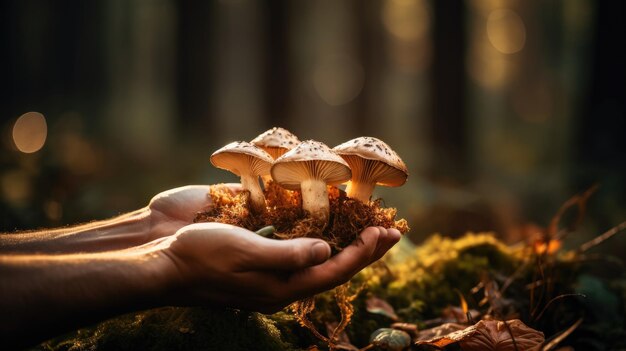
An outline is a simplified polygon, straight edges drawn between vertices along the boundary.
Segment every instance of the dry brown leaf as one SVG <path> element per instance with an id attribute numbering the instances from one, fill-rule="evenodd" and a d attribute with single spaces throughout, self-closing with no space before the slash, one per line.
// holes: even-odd
<path id="1" fill-rule="evenodd" d="M 530 350 L 537 347 L 545 341 L 543 333 L 533 329 L 527 326 L 517 319 L 506 321 L 481 321 L 474 325 L 476 331 L 469 337 L 465 338 L 460 341 L 460 345 L 464 351 L 483 351 L 487 350 L 500 351 L 507 351 Z"/>
<path id="2" fill-rule="evenodd" d="M 480 312 L 474 309 L 469 310 L 466 312 L 464 312 L 462 307 L 450 306 L 442 310 L 441 318 L 443 322 L 464 323 L 468 323 L 468 319 L 467 312 L 471 317 L 474 321 L 480 317 Z"/>
<path id="3" fill-rule="evenodd" d="M 366 310 L 371 313 L 383 315 L 395 321 L 399 320 L 398 316 L 397 316 L 393 307 L 386 301 L 375 296 L 369 296 L 366 301 Z"/>
<path id="4" fill-rule="evenodd" d="M 358 351 L 358 348 L 352 344 L 345 330 L 337 334 L 335 342 L 334 348 L 340 350 L 351 350 Z M 327 331 L 327 335 L 332 335 L 335 330 L 337 330 L 339 323 L 335 321 L 336 322 L 325 322 L 326 329 Z"/>
<path id="5" fill-rule="evenodd" d="M 440 326 L 424 330 L 418 333 L 416 344 L 421 345 L 425 344 L 442 348 L 446 346 L 457 342 L 472 335 L 476 330 L 475 326 L 466 327 L 466 326 L 454 323 L 445 323 Z"/>
<path id="6" fill-rule="evenodd" d="M 418 338 L 417 345 L 429 345 L 442 348 L 455 343 L 459 343 L 463 351 L 484 351 L 488 350 L 497 351 L 513 351 L 530 350 L 540 346 L 544 341 L 544 334 L 527 326 L 519 320 L 516 319 L 507 321 L 484 320 L 480 321 L 474 325 L 466 328 L 460 324 L 448 323 L 438 327 L 423 331 L 418 334 Z"/>

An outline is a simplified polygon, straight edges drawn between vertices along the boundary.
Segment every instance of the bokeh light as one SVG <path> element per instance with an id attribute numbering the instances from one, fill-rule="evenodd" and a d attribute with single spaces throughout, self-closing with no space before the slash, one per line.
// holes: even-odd
<path id="1" fill-rule="evenodd" d="M 317 93 L 328 105 L 337 106 L 347 104 L 359 95 L 364 85 L 364 70 L 360 63 L 347 55 L 331 55 L 322 60 L 315 68 L 313 74 L 313 84 Z"/>
<path id="2" fill-rule="evenodd" d="M 18 150 L 24 153 L 33 153 L 39 151 L 44 146 L 47 136 L 47 126 L 45 118 L 41 113 L 35 112 L 27 112 L 17 119 L 13 127 L 12 135 L 14 144 Z"/>
<path id="3" fill-rule="evenodd" d="M 491 12 L 488 17 L 486 27 L 488 39 L 495 49 L 504 54 L 513 54 L 522 50 L 526 41 L 526 29 L 523 20 L 515 11 L 508 9 L 499 9 Z"/>
<path id="4" fill-rule="evenodd" d="M 430 21 L 424 0 L 389 0 L 385 2 L 383 10 L 383 23 L 388 32 L 392 34 L 396 39 L 406 41 L 412 41 L 422 39 L 428 32 Z"/>
<path id="5" fill-rule="evenodd" d="M 469 76 L 483 87 L 491 89 L 497 89 L 504 85 L 509 79 L 512 74 L 512 69 L 510 61 L 496 52 L 491 48 L 482 44 L 479 40 L 473 40 L 469 54 L 466 59 L 466 63 Z"/>
<path id="6" fill-rule="evenodd" d="M 2 196 L 4 200 L 16 206 L 22 206 L 26 204 L 30 198 L 32 194 L 31 178 L 27 172 L 23 170 L 13 170 L 0 175 L 0 188 L 2 192 Z"/>

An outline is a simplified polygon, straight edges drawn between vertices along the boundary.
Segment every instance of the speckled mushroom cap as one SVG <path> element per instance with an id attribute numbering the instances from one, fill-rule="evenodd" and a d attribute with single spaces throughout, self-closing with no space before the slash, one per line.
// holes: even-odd
<path id="1" fill-rule="evenodd" d="M 359 137 L 341 144 L 333 148 L 333 151 L 341 156 L 350 166 L 353 171 L 362 170 L 360 177 L 371 179 L 380 185 L 391 186 L 399 186 L 405 183 L 408 176 L 408 169 L 397 153 L 390 148 L 385 142 L 373 137 Z M 376 161 L 382 165 L 377 167 L 369 166 L 365 167 L 363 164 L 366 160 Z"/>
<path id="2" fill-rule="evenodd" d="M 297 146 L 301 142 L 294 134 L 283 128 L 275 127 L 264 132 L 252 140 L 251 143 L 263 149 L 274 158 L 278 158 L 287 151 Z"/>
<path id="3" fill-rule="evenodd" d="M 292 190 L 296 190 L 300 188 L 300 183 L 305 179 L 313 178 L 325 181 L 327 184 L 336 185 L 351 179 L 351 171 L 348 165 L 340 156 L 336 154 L 325 144 L 314 140 L 308 140 L 302 142 L 279 158 L 275 160 L 271 170 L 272 178 L 283 187 Z"/>
<path id="4" fill-rule="evenodd" d="M 237 141 L 228 144 L 213 153 L 210 158 L 210 162 L 216 167 L 227 170 L 239 176 L 243 173 L 256 176 L 269 174 L 273 159 L 269 154 L 260 148 L 245 141 Z"/>

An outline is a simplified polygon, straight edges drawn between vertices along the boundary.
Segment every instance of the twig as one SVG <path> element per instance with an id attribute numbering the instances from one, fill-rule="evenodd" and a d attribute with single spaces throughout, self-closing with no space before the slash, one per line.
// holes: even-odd
<path id="1" fill-rule="evenodd" d="M 563 239 L 566 235 L 575 230 L 582 221 L 586 210 L 586 203 L 590 196 L 598 189 L 599 185 L 595 184 L 583 193 L 575 195 L 566 201 L 559 209 L 554 217 L 553 217 L 547 230 L 548 238 L 547 242 L 554 239 Z M 561 220 L 561 218 L 569 208 L 575 206 L 576 204 L 578 208 L 578 214 L 574 222 L 562 230 L 558 230 L 558 225 Z"/>
<path id="2" fill-rule="evenodd" d="M 539 320 L 547 309 L 554 301 L 567 297 L 579 296 L 585 298 L 586 298 L 586 295 L 578 293 L 572 293 L 570 294 L 564 294 L 557 296 L 549 301 L 544 307 L 537 317 L 536 316 L 535 321 Z"/>
<path id="3" fill-rule="evenodd" d="M 599 244 L 603 242 L 626 228 L 626 220 L 618 225 L 610 229 L 604 233 L 589 241 L 580 246 L 577 253 L 582 253 Z"/>
<path id="4" fill-rule="evenodd" d="M 568 336 L 582 323 L 583 319 L 581 316 L 574 324 L 564 331 L 556 336 L 549 342 L 544 345 L 542 349 L 542 351 L 548 351 L 552 349 Z"/>

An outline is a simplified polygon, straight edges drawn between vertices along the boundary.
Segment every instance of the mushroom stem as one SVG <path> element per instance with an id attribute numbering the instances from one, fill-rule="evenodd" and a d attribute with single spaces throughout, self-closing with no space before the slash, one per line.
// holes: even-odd
<path id="1" fill-rule="evenodd" d="M 271 175 L 263 175 L 261 176 L 263 184 L 265 188 L 266 190 L 267 188 L 269 183 L 272 179 Z"/>
<path id="2" fill-rule="evenodd" d="M 352 198 L 357 199 L 365 203 L 369 201 L 376 183 L 366 182 L 353 181 L 349 182 L 346 188 L 346 192 L 348 197 Z"/>
<path id="3" fill-rule="evenodd" d="M 242 174 L 241 177 L 241 182 L 242 188 L 249 191 L 250 193 L 249 201 L 250 209 L 253 213 L 263 213 L 265 210 L 265 199 L 258 180 L 258 177 L 247 174 L 246 175 Z"/>
<path id="4" fill-rule="evenodd" d="M 312 217 L 327 222 L 329 215 L 329 200 L 325 181 L 317 179 L 306 179 L 301 182 L 302 204 L 303 209 L 309 212 Z"/>

